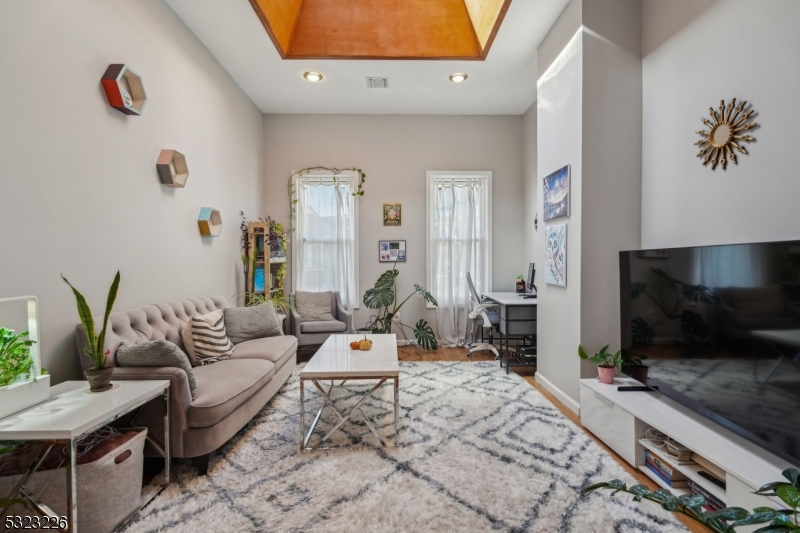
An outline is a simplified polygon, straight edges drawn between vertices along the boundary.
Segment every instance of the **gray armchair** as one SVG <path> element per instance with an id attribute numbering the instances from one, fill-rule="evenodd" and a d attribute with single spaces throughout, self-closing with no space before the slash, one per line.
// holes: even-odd
<path id="1" fill-rule="evenodd" d="M 331 321 L 303 321 L 298 313 L 294 304 L 294 294 L 290 295 L 292 305 L 289 315 L 289 328 L 290 334 L 298 338 L 298 347 L 318 346 L 324 343 L 331 334 L 338 334 L 353 333 L 352 319 L 352 314 L 343 305 L 338 291 L 331 293 L 331 313 L 335 320 Z"/>

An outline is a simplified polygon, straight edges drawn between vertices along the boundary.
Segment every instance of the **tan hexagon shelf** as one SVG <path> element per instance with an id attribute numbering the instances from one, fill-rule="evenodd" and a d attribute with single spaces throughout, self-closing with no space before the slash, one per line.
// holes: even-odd
<path id="1" fill-rule="evenodd" d="M 221 214 L 217 209 L 209 207 L 202 207 L 198 219 L 198 225 L 202 236 L 216 237 L 220 235 L 222 226 Z"/>
<path id="2" fill-rule="evenodd" d="M 148 101 L 147 95 L 140 75 L 128 66 L 124 64 L 111 64 L 107 69 L 101 80 L 106 95 L 110 106 L 128 115 L 141 115 Z"/>
<path id="3" fill-rule="evenodd" d="M 176 150 L 164 149 L 161 152 L 157 161 L 157 168 L 160 180 L 163 185 L 174 188 L 184 188 L 189 175 L 188 167 L 185 156 Z"/>

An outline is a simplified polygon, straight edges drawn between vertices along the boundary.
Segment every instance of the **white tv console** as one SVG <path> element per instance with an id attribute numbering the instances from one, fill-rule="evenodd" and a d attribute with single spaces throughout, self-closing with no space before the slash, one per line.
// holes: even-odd
<path id="1" fill-rule="evenodd" d="M 621 392 L 616 389 L 620 385 L 640 385 L 629 378 L 617 378 L 612 385 L 601 384 L 597 379 L 580 379 L 580 416 L 582 425 L 594 434 L 635 468 L 641 471 L 663 488 L 670 488 L 644 466 L 644 446 L 640 441 L 648 428 L 654 428 L 667 435 L 715 465 L 725 473 L 726 488 L 722 489 L 696 473 L 704 469 L 698 465 L 673 465 L 690 479 L 722 500 L 729 507 L 737 506 L 750 510 L 758 506 L 770 505 L 770 499 L 752 494 L 760 485 L 783 479 L 781 472 L 792 465 L 725 428 L 667 397 L 657 392 Z M 669 489 L 678 494 L 688 493 L 688 489 Z M 754 528 L 737 528 L 737 532 L 754 531 Z"/>

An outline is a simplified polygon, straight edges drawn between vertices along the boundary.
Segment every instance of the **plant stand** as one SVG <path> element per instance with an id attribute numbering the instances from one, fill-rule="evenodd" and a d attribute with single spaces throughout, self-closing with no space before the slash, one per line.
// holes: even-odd
<path id="1" fill-rule="evenodd" d="M 33 509 L 42 516 L 50 518 L 60 531 L 78 532 L 77 444 L 80 437 L 110 423 L 124 415 L 140 408 L 151 400 L 161 397 L 164 402 L 164 446 L 157 443 L 148 435 L 147 440 L 165 460 L 165 488 L 170 482 L 169 411 L 169 380 L 151 380 L 146 381 L 123 381 L 114 383 L 112 390 L 102 393 L 88 393 L 88 383 L 81 381 L 68 381 L 51 388 L 51 399 L 10 419 L 0 420 L 0 441 L 40 441 L 46 444 L 37 458 L 8 495 L 2 495 L 10 499 L 21 497 L 27 500 Z M 66 517 L 59 517 L 26 486 L 30 479 L 37 471 L 53 448 L 60 443 L 66 443 L 67 454 L 66 463 L 67 510 Z M 0 515 L 4 516 L 8 508 L 1 508 Z"/>

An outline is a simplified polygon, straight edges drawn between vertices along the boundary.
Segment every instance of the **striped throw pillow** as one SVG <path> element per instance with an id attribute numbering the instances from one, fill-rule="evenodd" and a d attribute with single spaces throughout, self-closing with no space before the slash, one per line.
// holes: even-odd
<path id="1" fill-rule="evenodd" d="M 184 345 L 193 365 L 202 365 L 228 359 L 233 351 L 233 345 L 227 335 L 224 323 L 223 309 L 220 309 L 204 315 L 192 315 L 183 334 Z"/>

